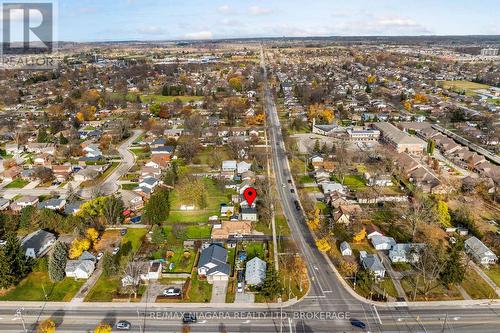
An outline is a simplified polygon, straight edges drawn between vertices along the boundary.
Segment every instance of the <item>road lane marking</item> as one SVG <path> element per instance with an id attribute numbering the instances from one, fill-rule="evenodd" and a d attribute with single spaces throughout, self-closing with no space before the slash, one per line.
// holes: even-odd
<path id="1" fill-rule="evenodd" d="M 377 306 L 373 305 L 373 310 L 374 308 L 375 313 L 380 324 L 380 325 L 384 325 L 383 324 L 380 317 L 376 307 Z"/>

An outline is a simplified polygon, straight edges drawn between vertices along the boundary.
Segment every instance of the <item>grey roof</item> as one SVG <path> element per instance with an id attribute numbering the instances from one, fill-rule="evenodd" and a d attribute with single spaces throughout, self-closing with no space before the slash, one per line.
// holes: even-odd
<path id="1" fill-rule="evenodd" d="M 44 245 L 45 244 L 50 241 L 53 241 L 57 238 L 51 233 L 40 229 L 30 234 L 23 239 L 22 244 L 21 244 L 24 250 L 26 250 L 32 248 L 35 250 L 35 253 L 38 253 L 39 249 L 41 249 Z"/>
<path id="2" fill-rule="evenodd" d="M 172 146 L 163 146 L 159 147 L 151 149 L 151 152 L 163 153 L 167 153 L 172 154 L 174 150 L 174 147 Z"/>
<path id="3" fill-rule="evenodd" d="M 84 260 L 97 261 L 96 257 L 91 253 L 87 251 L 84 251 L 79 258 L 79 260 Z"/>
<path id="4" fill-rule="evenodd" d="M 384 136 L 388 138 L 393 142 L 397 144 L 416 144 L 425 145 L 424 141 L 414 136 L 411 136 L 400 130 L 395 126 L 387 122 L 380 122 L 373 125 L 382 132 Z"/>
<path id="5" fill-rule="evenodd" d="M 477 238 L 474 236 L 468 239 L 464 242 L 465 246 L 470 249 L 470 251 L 474 252 L 474 255 L 478 257 L 489 257 L 495 259 L 493 260 L 497 260 L 497 256 L 482 242 Z"/>
<path id="6" fill-rule="evenodd" d="M 343 241 L 340 245 L 340 250 L 342 251 L 347 250 L 351 250 L 352 252 L 352 250 L 349 244 L 345 241 Z"/>
<path id="7" fill-rule="evenodd" d="M 242 214 L 257 214 L 257 210 L 258 209 L 254 208 L 248 207 L 250 208 L 242 208 L 241 211 Z"/>
<path id="8" fill-rule="evenodd" d="M 153 185 L 157 182 L 159 181 L 156 178 L 152 177 L 148 177 L 144 179 L 143 179 L 142 183 L 145 183 L 149 185 Z"/>
<path id="9" fill-rule="evenodd" d="M 394 238 L 385 236 L 378 235 L 374 235 L 371 239 L 371 241 L 374 247 L 378 245 L 385 244 L 389 244 L 392 248 L 392 246 L 396 245 Z"/>
<path id="10" fill-rule="evenodd" d="M 246 264 L 245 276 L 245 280 L 247 283 L 260 284 L 264 281 L 266 274 L 267 263 L 263 260 L 257 257 L 252 258 L 254 259 L 249 260 Z"/>
<path id="11" fill-rule="evenodd" d="M 366 253 L 365 251 L 360 251 L 360 259 L 365 269 L 373 271 L 385 271 L 384 267 L 377 256 L 373 254 Z"/>
<path id="12" fill-rule="evenodd" d="M 211 244 L 209 247 L 202 251 L 200 257 L 198 265 L 200 267 L 204 266 L 212 262 L 216 266 L 208 271 L 206 275 L 219 271 L 230 275 L 230 265 L 226 264 L 227 256 L 227 250 L 221 246 L 216 244 Z"/>
<path id="13" fill-rule="evenodd" d="M 83 201 L 76 201 L 66 204 L 66 205 L 64 209 L 64 213 L 68 215 L 73 214 L 74 211 L 78 210 L 83 203 Z"/>
<path id="14" fill-rule="evenodd" d="M 60 205 L 65 199 L 56 198 L 52 198 L 39 203 L 37 207 L 41 209 L 45 208 L 50 207 L 55 207 Z"/>
<path id="15" fill-rule="evenodd" d="M 65 272 L 73 272 L 75 271 L 79 268 L 89 274 L 93 272 L 95 268 L 95 264 L 93 261 L 89 260 L 68 260 L 66 264 Z"/>

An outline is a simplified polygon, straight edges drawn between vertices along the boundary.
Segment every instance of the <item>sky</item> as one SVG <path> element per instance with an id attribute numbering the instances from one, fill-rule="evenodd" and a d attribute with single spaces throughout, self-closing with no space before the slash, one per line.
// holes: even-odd
<path id="1" fill-rule="evenodd" d="M 210 39 L 252 37 L 282 37 L 382 35 L 386 36 L 403 35 L 466 35 L 477 34 L 500 35 L 500 0 L 316 0 L 186 0 L 182 1 L 166 0 L 57 0 L 57 39 L 65 41 L 155 40 Z"/>

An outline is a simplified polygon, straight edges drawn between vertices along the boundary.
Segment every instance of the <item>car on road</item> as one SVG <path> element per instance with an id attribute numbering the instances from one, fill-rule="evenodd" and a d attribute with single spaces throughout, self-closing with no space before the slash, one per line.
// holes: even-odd
<path id="1" fill-rule="evenodd" d="M 167 297 L 176 297 L 181 295 L 181 289 L 179 288 L 170 287 L 164 290 L 163 291 L 163 295 Z"/>
<path id="2" fill-rule="evenodd" d="M 297 211 L 300 211 L 301 209 L 300 204 L 298 200 L 294 200 L 294 204 Z"/>
<path id="3" fill-rule="evenodd" d="M 131 325 L 130 322 L 123 320 L 121 321 L 119 321 L 116 325 L 116 329 L 119 330 L 129 330 L 131 329 Z"/>
<path id="4" fill-rule="evenodd" d="M 120 248 L 121 247 L 115 247 L 112 252 L 112 255 L 115 255 L 119 252 Z"/>
<path id="5" fill-rule="evenodd" d="M 295 193 L 295 191 L 293 188 L 291 189 L 290 190 L 291 193 Z"/>
<path id="6" fill-rule="evenodd" d="M 101 260 L 104 254 L 103 252 L 99 252 L 96 257 L 96 258 L 99 262 L 100 258 Z"/>
<path id="7" fill-rule="evenodd" d="M 123 236 L 127 233 L 127 229 L 121 229 L 120 234 L 121 232 L 122 237 Z"/>
<path id="8" fill-rule="evenodd" d="M 240 294 L 241 293 L 243 292 L 243 284 L 242 282 L 238 282 L 237 286 L 237 290 Z"/>
<path id="9" fill-rule="evenodd" d="M 364 329 L 366 328 L 366 324 L 363 322 L 357 319 L 351 319 L 350 321 L 351 325 L 359 328 Z"/>
<path id="10" fill-rule="evenodd" d="M 292 180 L 290 179 L 288 179 L 288 183 L 291 184 L 292 182 Z"/>
<path id="11" fill-rule="evenodd" d="M 195 323 L 197 322 L 197 317 L 195 313 L 187 312 L 188 313 L 184 313 L 183 316 L 182 321 L 184 324 Z"/>

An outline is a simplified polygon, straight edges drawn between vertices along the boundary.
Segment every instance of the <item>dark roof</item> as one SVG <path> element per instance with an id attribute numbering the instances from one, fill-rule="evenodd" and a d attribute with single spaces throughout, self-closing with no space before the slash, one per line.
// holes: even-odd
<path id="1" fill-rule="evenodd" d="M 172 146 L 162 146 L 155 148 L 151 149 L 152 152 L 167 153 L 172 154 L 174 150 L 174 147 Z"/>
<path id="2" fill-rule="evenodd" d="M 32 248 L 37 252 L 38 252 L 40 248 L 42 248 L 44 244 L 52 240 L 55 240 L 55 236 L 51 233 L 40 229 L 40 230 L 34 232 L 25 237 L 23 241 L 22 242 L 22 246 L 24 250 L 26 250 Z"/>
<path id="3" fill-rule="evenodd" d="M 204 266 L 209 263 L 212 263 L 216 265 L 214 268 L 210 269 L 207 273 L 209 274 L 213 272 L 218 271 L 228 274 L 230 273 L 230 266 L 226 263 L 227 257 L 227 250 L 223 247 L 219 245 L 215 244 L 211 244 L 210 246 L 201 252 L 201 254 L 198 265 L 199 267 Z"/>
<path id="4" fill-rule="evenodd" d="M 250 208 L 242 208 L 241 211 L 242 214 L 257 214 L 257 210 L 258 209 L 254 208 L 248 207 Z"/>

